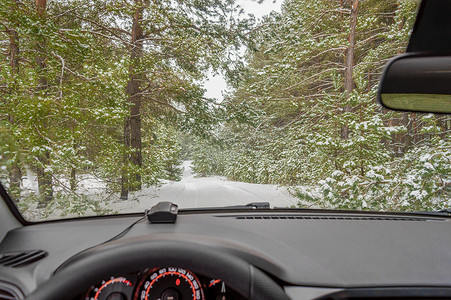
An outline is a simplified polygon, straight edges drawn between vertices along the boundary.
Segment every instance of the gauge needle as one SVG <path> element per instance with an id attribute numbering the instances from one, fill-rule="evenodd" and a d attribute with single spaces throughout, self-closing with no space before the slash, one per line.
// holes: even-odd
<path id="1" fill-rule="evenodd" d="M 215 285 L 221 281 L 220 279 L 215 279 L 217 280 L 212 280 L 209 285 L 209 287 L 211 287 Z"/>

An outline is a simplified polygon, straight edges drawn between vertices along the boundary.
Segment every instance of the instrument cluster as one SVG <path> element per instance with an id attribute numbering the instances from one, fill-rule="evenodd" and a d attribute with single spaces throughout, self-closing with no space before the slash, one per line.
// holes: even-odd
<path id="1" fill-rule="evenodd" d="M 233 300 L 239 300 L 244 299 L 235 292 L 227 287 L 226 283 L 219 278 L 208 278 L 204 276 L 199 276 L 186 269 L 175 267 L 162 267 L 144 270 L 145 271 L 118 277 L 113 277 L 106 279 L 90 288 L 84 296 L 84 300 Z"/>

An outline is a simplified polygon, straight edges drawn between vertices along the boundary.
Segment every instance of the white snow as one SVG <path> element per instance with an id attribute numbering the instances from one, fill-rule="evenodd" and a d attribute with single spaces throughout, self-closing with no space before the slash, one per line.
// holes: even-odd
<path id="1" fill-rule="evenodd" d="M 160 201 L 170 201 L 176 204 L 181 208 L 214 207 L 237 205 L 243 205 L 252 202 L 269 202 L 272 207 L 288 207 L 296 204 L 299 199 L 291 195 L 285 187 L 280 187 L 276 185 L 262 184 L 255 184 L 240 182 L 229 181 L 222 177 L 217 176 L 205 177 L 196 177 L 191 168 L 191 161 L 185 161 L 182 166 L 184 170 L 181 182 L 169 181 L 159 188 L 145 188 L 138 192 L 132 194 L 129 201 L 116 201 L 109 207 L 122 213 L 142 211 L 153 206 Z"/>
<path id="2" fill-rule="evenodd" d="M 161 201 L 170 201 L 182 208 L 215 207 L 238 205 L 243 205 L 252 202 L 269 202 L 272 207 L 289 207 L 297 204 L 299 199 L 290 194 L 286 187 L 266 184 L 255 184 L 230 181 L 218 176 L 204 177 L 196 177 L 191 168 L 191 161 L 184 161 L 181 167 L 184 169 L 181 181 L 167 181 L 160 187 L 151 186 L 129 194 L 129 200 L 121 200 L 118 193 L 108 193 L 106 185 L 102 180 L 90 175 L 81 175 L 76 194 L 85 195 L 100 202 L 101 205 L 118 213 L 127 213 L 142 212 Z M 28 169 L 27 175 L 23 177 L 23 186 L 25 193 L 38 192 L 37 177 Z M 54 211 L 47 218 L 60 218 L 61 211 Z M 39 215 L 37 211 L 29 212 L 30 216 Z M 68 182 L 60 180 L 61 184 L 68 186 Z M 64 217 L 77 217 L 70 214 Z M 92 215 L 92 212 L 86 212 L 86 215 Z"/>

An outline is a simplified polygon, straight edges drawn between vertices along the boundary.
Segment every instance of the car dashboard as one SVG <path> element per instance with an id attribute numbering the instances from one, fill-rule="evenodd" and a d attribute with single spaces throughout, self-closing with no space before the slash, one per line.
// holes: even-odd
<path id="1" fill-rule="evenodd" d="M 132 273 L 128 273 L 122 276 L 106 278 L 100 282 L 91 286 L 83 295 L 74 298 L 77 299 L 89 300 L 112 299 L 120 300 L 137 299 L 142 300 L 151 299 L 165 299 L 169 300 L 182 299 L 219 299 L 217 300 L 235 299 L 239 300 L 244 298 L 228 287 L 225 282 L 218 278 L 209 278 L 201 275 L 195 274 L 189 270 L 177 267 L 159 267 L 157 268 L 152 268 Z"/>
<path id="2" fill-rule="evenodd" d="M 35 224 L 10 231 L 0 245 L 0 299 L 24 299 L 43 284 L 97 248 L 114 248 L 117 243 L 133 247 L 134 243 L 152 244 L 161 241 L 175 242 L 179 245 L 191 245 L 193 249 L 208 249 L 217 253 L 225 253 L 248 263 L 264 273 L 283 289 L 289 299 L 406 299 L 451 298 L 451 221 L 448 217 L 364 212 L 348 212 L 305 210 L 205 210 L 181 211 L 175 224 L 150 224 L 144 219 L 137 223 L 123 235 L 118 235 L 143 216 L 135 215 L 100 217 Z M 207 274 L 188 268 L 177 260 L 147 262 L 124 272 L 118 270 L 101 280 L 93 282 L 75 296 L 67 299 L 120 299 L 124 300 L 161 299 L 173 300 L 178 299 L 246 299 L 216 273 Z M 3 262 L 11 254 L 39 250 L 42 255 L 39 259 L 16 266 Z M 216 270 L 227 271 L 228 265 L 218 262 Z M 190 254 L 180 259 L 190 260 Z"/>

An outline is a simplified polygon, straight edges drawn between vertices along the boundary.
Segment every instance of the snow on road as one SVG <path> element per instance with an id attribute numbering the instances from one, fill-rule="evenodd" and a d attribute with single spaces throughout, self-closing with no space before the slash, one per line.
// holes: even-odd
<path id="1" fill-rule="evenodd" d="M 132 194 L 129 201 L 115 201 L 109 207 L 120 212 L 142 211 L 147 208 L 149 208 L 160 201 L 170 201 L 177 204 L 181 208 L 206 207 L 212 207 L 236 205 L 243 205 L 252 202 L 269 202 L 272 207 L 288 207 L 296 204 L 300 200 L 291 195 L 286 188 L 275 185 L 263 184 L 255 184 L 240 182 L 229 181 L 222 177 L 217 176 L 205 177 L 196 177 L 191 168 L 191 161 L 186 161 L 182 163 L 183 175 L 180 182 L 169 181 L 157 189 L 153 188 L 144 189 L 136 193 Z"/>
<path id="2" fill-rule="evenodd" d="M 161 187 L 143 187 L 140 191 L 129 193 L 129 199 L 124 201 L 120 199 L 118 193 L 109 192 L 106 183 L 101 179 L 89 174 L 80 175 L 76 195 L 85 195 L 90 199 L 94 200 L 102 207 L 117 213 L 143 212 L 161 201 L 170 201 L 177 204 L 181 208 L 216 207 L 239 205 L 243 205 L 253 202 L 269 202 L 272 207 L 289 207 L 297 204 L 299 200 L 288 192 L 287 188 L 275 185 L 263 184 L 255 184 L 230 181 L 223 177 L 216 176 L 204 177 L 198 177 L 193 173 L 190 160 L 182 163 L 183 172 L 182 179 L 178 181 L 165 181 Z M 26 217 L 31 220 L 58 219 L 62 216 L 69 217 L 77 217 L 76 212 L 68 213 L 68 207 L 59 207 L 47 213 L 40 209 L 36 209 L 37 202 L 26 211 Z M 31 170 L 27 170 L 26 174 L 23 178 L 23 195 L 38 193 L 38 185 L 36 176 Z M 58 178 L 59 187 L 55 187 L 55 192 L 62 191 L 68 192 L 70 184 L 67 179 Z M 83 211 L 84 215 L 93 215 L 94 211 Z"/>

